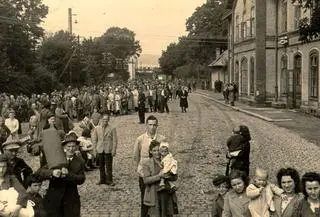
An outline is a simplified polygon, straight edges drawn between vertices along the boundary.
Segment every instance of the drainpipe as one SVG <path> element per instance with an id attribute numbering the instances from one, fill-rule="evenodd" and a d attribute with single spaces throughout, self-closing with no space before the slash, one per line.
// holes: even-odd
<path id="1" fill-rule="evenodd" d="M 232 27 L 231 44 L 231 56 L 229 53 L 231 60 L 231 72 L 230 76 L 229 81 L 230 82 L 234 81 L 234 48 L 235 38 L 234 29 L 235 25 L 234 27 L 235 22 L 234 17 L 234 7 L 232 7 L 232 13 L 231 17 Z"/>
<path id="2" fill-rule="evenodd" d="M 276 32 L 275 37 L 276 41 L 275 48 L 275 59 L 276 57 L 275 67 L 276 71 L 275 69 L 275 102 L 279 101 L 278 100 L 278 37 L 279 39 L 278 32 L 278 17 L 279 19 L 278 12 L 279 7 L 278 5 L 278 3 L 279 5 L 278 0 L 276 0 L 276 29 L 275 34 Z"/>

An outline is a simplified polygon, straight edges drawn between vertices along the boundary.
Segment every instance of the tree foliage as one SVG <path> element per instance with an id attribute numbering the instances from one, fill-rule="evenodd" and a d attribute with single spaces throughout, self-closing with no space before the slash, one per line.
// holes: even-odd
<path id="1" fill-rule="evenodd" d="M 320 20 L 320 1 L 316 0 L 317 1 L 311 0 L 292 0 L 293 3 L 297 3 L 302 6 L 305 10 L 305 11 L 309 10 L 311 11 L 311 15 L 310 19 L 306 17 L 301 20 L 300 21 L 299 30 L 300 36 L 299 40 L 305 42 L 309 42 L 320 36 L 320 24 L 319 26 Z"/>
<path id="2" fill-rule="evenodd" d="M 41 0 L 0 0 L 0 27 L 1 49 L 7 57 L 10 66 L 17 70 L 24 71 L 29 70 L 35 56 L 34 51 L 35 47 L 39 40 L 44 35 L 44 31 L 40 24 L 46 16 L 48 12 L 48 7 L 41 3 Z"/>
<path id="3" fill-rule="evenodd" d="M 225 1 L 221 1 L 221 5 L 216 2 L 218 1 L 209 1 L 196 9 L 194 13 L 187 19 L 186 24 L 187 36 L 180 37 L 178 42 L 170 44 L 165 51 L 163 51 L 159 61 L 160 66 L 164 74 L 172 74 L 179 77 L 195 77 L 195 71 L 199 71 L 202 68 L 207 68 L 207 66 L 215 57 L 215 52 L 216 48 L 226 49 L 227 45 L 227 40 L 226 36 L 227 32 L 227 23 L 222 20 L 223 15 L 226 11 L 225 6 Z"/>
<path id="4" fill-rule="evenodd" d="M 125 28 L 113 27 L 107 30 L 101 37 L 85 39 L 80 43 L 78 43 L 75 36 L 67 32 L 60 31 L 49 37 L 43 40 L 42 44 L 38 50 L 38 53 L 41 64 L 43 64 L 49 72 L 58 78 L 58 80 L 64 84 L 78 85 L 87 84 L 87 85 L 100 83 L 111 79 L 111 73 L 115 79 L 120 79 L 127 80 L 129 76 L 127 69 L 127 62 L 132 55 L 140 55 L 141 49 L 139 42 L 135 40 L 135 33 Z"/>
<path id="5" fill-rule="evenodd" d="M 216 1 L 208 1 L 206 3 L 196 9 L 192 16 L 187 19 L 186 24 L 186 28 L 187 32 L 189 32 L 188 36 L 196 36 L 199 38 L 215 38 L 218 36 L 227 36 L 227 23 L 221 19 L 224 13 L 226 12 L 225 7 L 225 1 L 221 1 L 221 4 Z"/>

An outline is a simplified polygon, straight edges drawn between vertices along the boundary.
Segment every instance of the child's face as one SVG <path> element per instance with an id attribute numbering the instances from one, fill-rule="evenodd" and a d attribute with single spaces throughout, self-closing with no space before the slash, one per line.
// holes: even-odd
<path id="1" fill-rule="evenodd" d="M 30 187 L 30 191 L 33 193 L 38 193 L 40 190 L 42 183 L 32 183 Z"/>
<path id="2" fill-rule="evenodd" d="M 218 194 L 222 195 L 226 194 L 228 190 L 227 183 L 223 183 L 218 186 L 213 186 L 215 187 L 215 191 L 219 193 Z"/>
<path id="3" fill-rule="evenodd" d="M 162 157 L 166 156 L 169 152 L 168 149 L 169 148 L 165 146 L 161 146 L 159 149 L 159 152 Z"/>
<path id="4" fill-rule="evenodd" d="M 267 176 L 265 175 L 260 174 L 258 175 L 257 173 L 254 179 L 255 183 L 258 187 L 265 187 L 267 183 Z"/>

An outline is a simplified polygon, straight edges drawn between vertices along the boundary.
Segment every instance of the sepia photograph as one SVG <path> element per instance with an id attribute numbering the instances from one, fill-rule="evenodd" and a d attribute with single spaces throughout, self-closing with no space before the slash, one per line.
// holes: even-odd
<path id="1" fill-rule="evenodd" d="M 0 217 L 320 217 L 320 0 L 79 0 L 0 0 Z"/>

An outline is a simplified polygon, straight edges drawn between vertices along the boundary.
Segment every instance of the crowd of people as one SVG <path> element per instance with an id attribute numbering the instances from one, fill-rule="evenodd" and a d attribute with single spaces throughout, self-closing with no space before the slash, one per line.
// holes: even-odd
<path id="1" fill-rule="evenodd" d="M 146 132 L 137 137 L 134 145 L 133 158 L 136 165 L 141 198 L 141 217 L 171 217 L 179 213 L 177 193 L 179 187 L 177 183 L 179 171 L 177 162 L 170 150 L 170 144 L 166 137 L 157 132 L 158 122 L 154 112 L 170 112 L 167 104 L 168 100 L 180 99 L 181 112 L 187 112 L 188 98 L 191 88 L 178 83 L 146 82 L 139 82 L 107 84 L 95 87 L 69 88 L 64 91 L 55 91 L 50 94 L 33 95 L 29 98 L 24 96 L 14 97 L 3 94 L 1 98 L 2 117 L 0 117 L 0 136 L 1 142 L 0 167 L 0 217 L 26 217 L 80 217 L 81 202 L 77 185 L 82 185 L 86 179 L 86 171 L 98 169 L 100 175 L 98 185 L 114 185 L 112 172 L 113 160 L 117 153 L 118 141 L 116 128 L 109 124 L 110 117 L 138 112 L 139 122 L 146 124 Z M 282 168 L 277 175 L 277 185 L 270 182 L 268 171 L 264 168 L 256 168 L 250 181 L 248 180 L 250 169 L 250 132 L 247 126 L 241 125 L 234 128 L 232 136 L 226 141 L 228 163 L 225 174 L 217 174 L 213 180 L 217 196 L 212 208 L 212 217 L 267 217 L 272 216 L 291 217 L 315 217 L 320 215 L 320 174 L 316 172 L 309 172 L 300 177 L 298 171 L 292 168 Z M 24 144 L 31 155 L 39 157 L 39 168 L 35 171 L 21 158 L 16 155 Z M 26 138 L 19 136 L 21 129 L 20 123 L 28 119 L 29 127 Z M 43 180 L 50 181 L 44 196 L 39 193 Z M 80 133 L 75 130 L 73 121 L 79 121 Z M 153 113 L 145 119 L 145 112 Z"/>
<path id="2" fill-rule="evenodd" d="M 71 216 L 75 217 L 80 216 L 80 198 L 77 186 L 83 184 L 86 178 L 85 172 L 99 168 L 100 178 L 98 185 L 114 185 L 112 171 L 113 159 L 117 151 L 117 131 L 109 123 L 110 116 L 124 115 L 139 112 L 139 123 L 145 123 L 145 112 L 169 113 L 168 100 L 180 99 L 181 111 L 186 113 L 188 92 L 188 88 L 178 83 L 167 83 L 156 81 L 134 81 L 136 82 L 106 84 L 95 87 L 72 88 L 68 87 L 65 91 L 55 91 L 49 94 L 44 93 L 39 95 L 34 94 L 29 98 L 23 95 L 17 96 L 2 94 L 0 98 L 0 103 L 2 114 L 0 121 L 1 154 L 0 161 L 0 216 L 39 216 L 66 217 Z M 21 158 L 16 155 L 24 144 L 28 153 L 39 158 L 39 168 L 35 171 Z M 44 180 L 49 180 L 49 186 L 43 198 L 39 193 L 41 185 Z M 22 137 L 21 122 L 29 122 L 27 134 Z M 75 129 L 74 122 L 79 122 L 80 132 Z M 9 192 L 14 192 L 15 197 L 7 196 Z"/>

